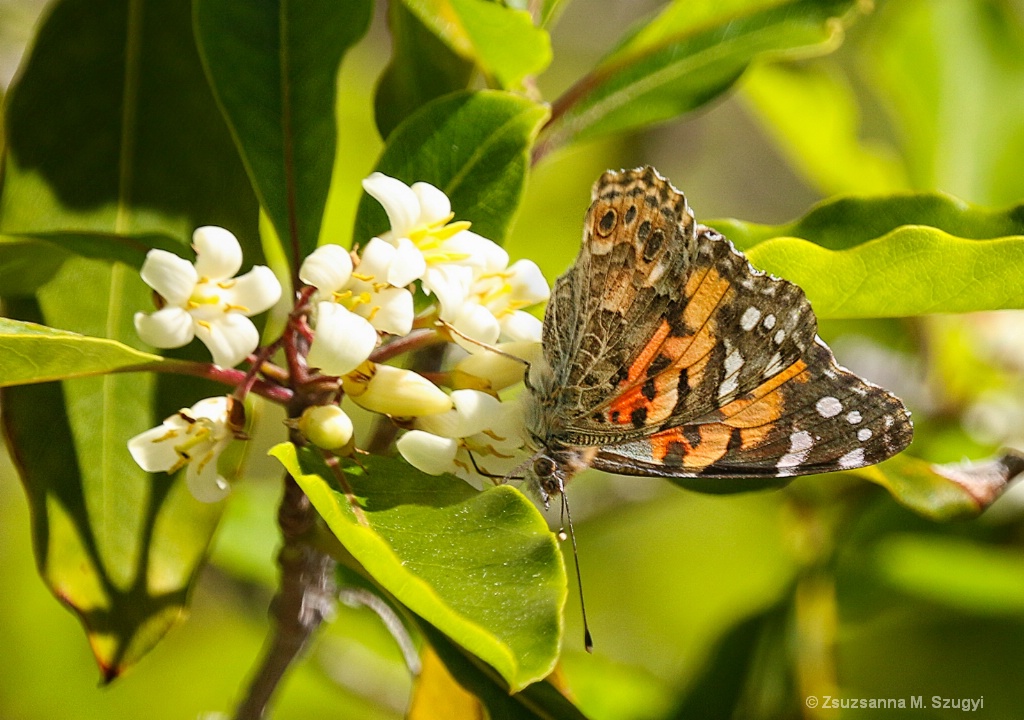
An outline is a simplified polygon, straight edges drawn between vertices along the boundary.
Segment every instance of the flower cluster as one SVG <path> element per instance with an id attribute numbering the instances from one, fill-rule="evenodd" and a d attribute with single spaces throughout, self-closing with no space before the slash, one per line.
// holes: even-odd
<path id="1" fill-rule="evenodd" d="M 514 468 L 525 438 L 519 404 L 499 399 L 498 392 L 522 381 L 525 367 L 540 352 L 541 322 L 524 309 L 548 300 L 549 286 L 535 263 L 524 259 L 511 264 L 506 250 L 470 230 L 469 222 L 455 220 L 448 197 L 440 189 L 423 182 L 410 185 L 376 172 L 362 182 L 364 189 L 384 207 L 391 228 L 352 251 L 335 244 L 321 245 L 302 262 L 297 276 L 309 289 L 296 295 L 299 300 L 284 334 L 274 347 L 290 347 L 288 372 L 276 375 L 285 393 L 310 384 L 336 389 L 289 424 L 310 442 L 332 453 L 347 454 L 353 452 L 353 423 L 338 402 L 344 396 L 365 409 L 391 417 L 408 431 L 397 441 L 398 450 L 409 463 L 429 474 L 451 472 L 479 486 L 484 478 L 501 478 Z M 251 355 L 259 344 L 259 334 L 249 317 L 268 309 L 279 301 L 282 288 L 269 268 L 258 266 L 236 279 L 243 258 L 238 241 L 225 229 L 204 226 L 194 233 L 195 264 L 159 249 L 149 252 L 141 276 L 159 295 L 157 312 L 135 315 L 136 328 L 144 342 L 163 348 L 179 347 L 198 337 L 209 347 L 215 364 L 229 369 L 248 358 L 252 368 L 238 385 L 251 389 L 266 360 Z M 174 472 L 187 466 L 188 485 L 195 496 L 208 502 L 221 499 L 230 487 L 216 471 L 217 457 L 240 429 L 228 417 L 233 397 L 206 398 L 129 441 L 129 451 L 142 468 L 151 472 Z M 412 339 L 413 329 L 458 344 L 464 357 L 454 368 L 433 378 L 379 362 L 392 344 Z M 446 393 L 433 380 L 454 389 Z"/>

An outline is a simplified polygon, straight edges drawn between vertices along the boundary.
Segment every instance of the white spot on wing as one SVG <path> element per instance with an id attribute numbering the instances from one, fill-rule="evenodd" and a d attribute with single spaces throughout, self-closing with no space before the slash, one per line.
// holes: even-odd
<path id="1" fill-rule="evenodd" d="M 763 320 L 763 324 L 766 329 L 771 330 L 775 325 L 776 321 L 776 317 L 772 314 L 768 314 Z"/>
<path id="2" fill-rule="evenodd" d="M 745 361 L 737 349 L 732 349 L 726 357 L 724 364 L 725 370 L 725 378 L 721 384 L 719 390 L 719 400 L 727 396 L 738 388 L 739 371 Z"/>
<path id="3" fill-rule="evenodd" d="M 779 476 L 787 476 L 796 474 L 789 469 L 798 467 L 806 461 L 814 442 L 809 432 L 805 431 L 798 431 L 790 434 L 790 445 L 789 452 L 781 457 L 776 464 Z"/>
<path id="4" fill-rule="evenodd" d="M 754 328 L 761 316 L 760 310 L 754 307 L 748 307 L 741 317 L 740 322 L 741 328 L 745 331 L 749 331 Z"/>
<path id="5" fill-rule="evenodd" d="M 785 334 L 784 330 L 780 329 L 780 330 L 776 332 L 773 339 L 776 344 L 781 344 L 784 338 L 785 338 Z"/>
<path id="6" fill-rule="evenodd" d="M 862 417 L 859 411 L 855 410 L 849 412 L 846 416 L 846 420 L 851 424 L 856 425 L 862 421 Z"/>
<path id="7" fill-rule="evenodd" d="M 830 396 L 825 396 L 818 400 L 815 407 L 818 413 L 824 418 L 830 418 L 839 414 L 842 410 L 842 406 L 840 402 L 837 398 Z"/>
<path id="8" fill-rule="evenodd" d="M 838 464 L 840 468 L 847 469 L 863 466 L 865 461 L 864 458 L 864 448 L 857 448 L 839 458 Z"/>
<path id="9" fill-rule="evenodd" d="M 860 442 L 865 442 L 871 438 L 873 434 L 869 428 L 863 428 L 858 431 L 857 437 Z"/>

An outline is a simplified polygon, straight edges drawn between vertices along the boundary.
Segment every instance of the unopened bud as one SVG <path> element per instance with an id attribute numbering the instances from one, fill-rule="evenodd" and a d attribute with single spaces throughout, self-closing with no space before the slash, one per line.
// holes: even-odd
<path id="1" fill-rule="evenodd" d="M 298 423 L 298 428 L 307 439 L 316 446 L 329 451 L 336 451 L 344 448 L 350 441 L 353 435 L 353 425 L 351 420 L 343 410 L 336 405 L 311 406 L 304 411 Z"/>
<path id="2" fill-rule="evenodd" d="M 446 412 L 454 406 L 450 397 L 434 384 L 416 372 L 391 366 L 365 362 L 357 369 L 342 378 L 343 391 L 358 405 L 371 411 L 396 417 L 416 417 Z"/>

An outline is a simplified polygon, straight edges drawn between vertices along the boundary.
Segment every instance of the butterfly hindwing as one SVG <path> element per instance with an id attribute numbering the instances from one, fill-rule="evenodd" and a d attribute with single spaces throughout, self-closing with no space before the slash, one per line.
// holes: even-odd
<path id="1" fill-rule="evenodd" d="M 901 401 L 880 388 L 837 366 L 829 349 L 818 340 L 805 357 L 759 387 L 723 406 L 701 422 L 676 426 L 627 443 L 601 448 L 591 465 L 615 473 L 684 477 L 779 477 L 853 469 L 876 463 L 903 449 L 911 440 L 912 432 L 908 414 Z"/>

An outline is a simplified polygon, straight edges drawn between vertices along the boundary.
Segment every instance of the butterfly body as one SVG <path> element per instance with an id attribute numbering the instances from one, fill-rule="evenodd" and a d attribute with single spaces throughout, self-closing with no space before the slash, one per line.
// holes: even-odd
<path id="1" fill-rule="evenodd" d="M 696 223 L 683 195 L 652 168 L 605 173 L 595 185 L 578 259 L 556 282 L 543 321 L 543 360 L 530 368 L 527 425 L 536 453 L 528 475 L 544 498 L 561 491 L 572 476 L 588 466 L 619 474 L 685 478 L 778 478 L 856 468 L 881 461 L 906 447 L 913 436 L 908 412 L 898 398 L 838 366 L 829 348 L 817 335 L 817 322 L 806 298 L 798 286 L 755 270 L 728 240 L 715 231 Z"/>

